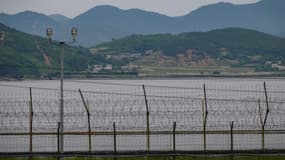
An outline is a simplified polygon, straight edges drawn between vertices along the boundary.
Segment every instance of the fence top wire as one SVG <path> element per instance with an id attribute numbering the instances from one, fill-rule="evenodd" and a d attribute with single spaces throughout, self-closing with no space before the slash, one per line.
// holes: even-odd
<path id="1" fill-rule="evenodd" d="M 193 87 L 182 87 L 162 86 L 148 85 L 144 87 L 146 87 L 147 91 L 147 97 L 158 98 L 181 99 L 201 99 L 202 97 L 198 95 L 198 97 L 194 97 L 193 95 L 189 95 L 183 91 L 197 92 L 198 88 L 201 92 L 203 88 Z M 213 97 L 208 97 L 209 101 L 210 100 L 229 101 L 233 100 L 234 101 L 239 101 L 241 100 L 249 102 L 255 102 L 257 97 L 251 98 L 253 97 L 239 98 L 233 98 L 235 97 L 229 98 L 224 97 L 216 93 L 223 93 L 228 92 L 244 94 L 247 93 L 252 95 L 254 93 L 263 95 L 264 91 L 263 88 L 247 89 L 240 89 L 218 88 L 213 88 L 207 87 L 206 90 L 211 95 L 216 95 Z M 142 85 L 132 84 L 111 83 L 107 82 L 96 82 L 69 80 L 70 82 L 89 83 L 108 85 L 125 86 L 131 86 L 137 88 L 124 88 L 125 92 L 119 89 L 103 91 L 99 90 L 99 91 L 84 90 L 80 89 L 86 94 L 103 94 L 129 96 L 141 96 L 144 94 L 141 90 Z M 15 88 L 30 89 L 28 88 L 39 90 L 43 90 L 59 92 L 59 88 L 32 87 L 16 85 L 6 84 L 0 84 L 0 87 L 8 87 Z M 285 91 L 275 91 L 269 88 L 267 92 L 271 94 L 285 94 Z M 78 93 L 78 90 L 74 89 L 64 89 L 64 93 Z M 174 95 L 164 94 L 168 92 L 175 93 Z M 280 103 L 285 101 L 284 97 L 283 99 L 279 99 Z M 273 103 L 277 100 L 269 100 L 270 103 Z M 184 95 L 178 94 L 180 92 Z"/>

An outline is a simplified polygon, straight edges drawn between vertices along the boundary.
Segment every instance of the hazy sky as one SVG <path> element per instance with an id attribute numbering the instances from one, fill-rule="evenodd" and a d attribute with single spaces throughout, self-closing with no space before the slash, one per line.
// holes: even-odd
<path id="1" fill-rule="evenodd" d="M 0 12 L 5 13 L 12 14 L 28 10 L 35 11 L 41 13 L 48 14 L 46 15 L 58 13 L 72 18 L 98 5 L 111 5 L 116 6 L 123 9 L 137 8 L 145 10 L 157 12 L 170 16 L 178 16 L 186 14 L 193 10 L 198 8 L 204 5 L 215 3 L 223 1 L 225 2 L 229 2 L 237 4 L 250 3 L 254 3 L 260 0 L 0 0 Z"/>

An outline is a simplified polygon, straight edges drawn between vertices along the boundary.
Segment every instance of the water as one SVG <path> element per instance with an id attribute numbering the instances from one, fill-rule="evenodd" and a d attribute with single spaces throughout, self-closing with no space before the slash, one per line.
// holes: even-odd
<path id="1" fill-rule="evenodd" d="M 78 89 L 82 90 L 85 99 L 89 105 L 91 117 L 91 129 L 96 132 L 113 130 L 112 123 L 116 121 L 117 131 L 146 131 L 146 109 L 142 86 L 145 85 L 150 114 L 150 131 L 171 131 L 173 122 L 177 121 L 177 131 L 203 131 L 203 107 L 205 111 L 203 84 L 205 84 L 206 89 L 208 113 L 207 122 L 207 131 L 229 131 L 229 122 L 234 121 L 234 130 L 260 130 L 260 115 L 257 101 L 260 99 L 261 112 L 263 121 L 266 113 L 266 101 L 263 84 L 265 80 L 268 93 L 269 106 L 270 110 L 265 130 L 285 130 L 285 79 L 253 79 L 231 78 L 195 78 L 193 79 L 171 79 L 107 80 L 103 79 L 97 80 L 64 80 L 64 112 L 65 132 L 88 132 L 88 126 L 86 112 L 79 94 Z M 34 113 L 33 120 L 33 132 L 56 132 L 59 118 L 59 80 L 53 80 L 41 81 L 37 80 L 26 80 L 28 81 L 0 82 L 0 133 L 29 133 L 29 87 L 32 87 L 33 109 Z M 29 136 L 0 136 L 0 152 L 28 152 Z M 177 134 L 176 150 L 203 150 L 203 134 L 184 134 Z M 118 135 L 118 150 L 146 150 L 146 135 Z M 234 134 L 235 141 L 234 149 L 261 149 L 261 134 Z M 57 135 L 34 135 L 33 140 L 33 151 L 57 151 Z M 65 140 L 65 151 L 88 151 L 88 135 L 66 135 Z M 207 148 L 211 150 L 230 150 L 230 134 L 208 134 L 207 139 Z M 172 134 L 168 135 L 151 135 L 150 144 L 152 150 L 172 150 Z M 92 150 L 113 150 L 113 137 L 106 135 L 92 135 Z M 277 134 L 266 134 L 265 139 L 266 148 L 273 149 L 285 149 L 285 132 Z"/>
<path id="2" fill-rule="evenodd" d="M 273 84 L 276 85 L 281 86 L 280 90 L 284 90 L 285 78 L 277 78 L 273 79 L 267 78 L 263 78 L 258 79 L 252 78 L 193 78 L 189 79 L 118 79 L 112 80 L 108 79 L 90 80 L 65 80 L 64 87 L 66 89 L 76 89 L 80 88 L 89 90 L 102 89 L 106 89 L 106 85 L 109 89 L 112 86 L 116 88 L 126 87 L 123 85 L 144 85 L 142 84 L 149 85 L 161 86 L 184 87 L 201 87 L 204 83 L 210 86 L 216 86 L 225 87 L 238 88 L 243 87 L 240 89 L 245 89 L 249 87 L 253 87 L 258 85 L 262 85 L 265 80 L 269 85 Z M 28 87 L 33 87 L 52 88 L 59 89 L 60 85 L 59 80 L 28 80 L 24 81 L 1 81 L 0 84 L 16 85 Z M 118 85 L 115 86 L 111 85 L 106 84 L 123 84 L 122 86 Z"/>

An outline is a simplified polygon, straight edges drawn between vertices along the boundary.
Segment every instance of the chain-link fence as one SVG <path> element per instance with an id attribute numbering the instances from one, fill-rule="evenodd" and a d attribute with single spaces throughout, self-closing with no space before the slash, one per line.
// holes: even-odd
<path id="1" fill-rule="evenodd" d="M 285 90 L 279 85 L 269 85 L 263 84 L 243 87 L 235 86 L 209 86 L 205 85 L 188 88 L 184 87 L 171 87 L 130 85 L 110 86 L 91 91 L 83 90 L 64 90 L 64 152 L 90 152 L 94 153 L 102 151 L 115 153 L 124 152 L 135 153 L 139 151 L 149 152 L 154 151 L 167 151 L 171 152 L 188 151 L 229 151 L 258 150 L 262 151 L 271 150 L 285 150 Z M 17 86 L 0 85 L 0 153 L 30 153 L 45 152 L 58 153 L 59 133 L 58 123 L 60 119 L 60 90 L 54 89 L 21 87 Z"/>

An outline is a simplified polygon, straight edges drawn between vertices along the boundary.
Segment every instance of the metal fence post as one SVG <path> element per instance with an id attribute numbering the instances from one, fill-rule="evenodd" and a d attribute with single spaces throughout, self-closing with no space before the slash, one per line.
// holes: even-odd
<path id="1" fill-rule="evenodd" d="M 173 151 L 175 155 L 176 152 L 176 122 L 174 122 L 173 125 Z"/>
<path id="2" fill-rule="evenodd" d="M 114 121 L 113 123 L 113 141 L 114 145 L 113 143 L 114 151 L 114 157 L 116 160 L 117 150 L 117 146 L 116 133 L 116 125 Z"/>
<path id="3" fill-rule="evenodd" d="M 269 111 L 269 107 L 268 96 L 267 91 L 266 82 L 263 83 L 265 97 L 266 105 L 266 113 L 264 119 L 264 121 L 262 125 L 262 150 L 265 150 L 265 127 L 268 117 Z"/>
<path id="4" fill-rule="evenodd" d="M 262 125 L 262 150 L 265 150 L 265 127 L 266 126 Z"/>
<path id="5" fill-rule="evenodd" d="M 201 100 L 202 104 L 201 102 L 202 106 L 201 104 L 202 108 L 202 120 L 203 134 L 203 142 L 204 152 L 206 149 L 206 142 L 205 144 L 206 140 L 205 123 L 205 110 L 204 103 L 205 105 L 204 100 L 204 99 Z"/>
<path id="6" fill-rule="evenodd" d="M 149 109 L 147 97 L 145 89 L 145 87 L 143 84 L 142 88 L 143 86 L 144 100 L 145 98 L 146 112 L 146 116 L 147 130 L 147 151 L 150 151 L 150 133 L 149 118 Z"/>
<path id="7" fill-rule="evenodd" d="M 33 130 L 33 105 L 32 101 L 33 103 L 32 98 L 32 90 L 33 89 L 29 88 L 30 99 L 29 104 L 29 127 L 30 125 L 29 130 L 30 139 L 29 150 L 31 155 L 33 151 L 33 137 L 32 139 L 33 132 L 32 134 Z M 30 159 L 32 159 L 32 156 L 30 156 Z"/>
<path id="8" fill-rule="evenodd" d="M 258 107 L 260 120 L 261 134 L 261 138 L 262 150 L 266 149 L 265 148 L 264 137 L 264 124 L 262 116 L 261 105 L 260 99 L 258 99 Z"/>
<path id="9" fill-rule="evenodd" d="M 269 107 L 268 96 L 267 91 L 266 82 L 264 82 L 264 91 L 266 103 L 266 114 L 264 120 L 264 127 L 265 125 L 266 124 L 269 111 Z"/>
<path id="10" fill-rule="evenodd" d="M 233 131 L 234 123 L 233 120 L 230 124 L 230 130 L 231 144 L 231 156 L 233 160 L 234 143 Z"/>
<path id="11" fill-rule="evenodd" d="M 173 122 L 173 130 L 172 134 L 173 138 L 173 143 L 172 141 L 173 145 L 173 154 L 172 159 L 175 160 L 176 158 L 176 122 Z"/>
<path id="12" fill-rule="evenodd" d="M 59 43 L 61 47 L 61 69 L 60 86 L 60 106 L 59 110 L 60 116 L 60 152 L 63 153 L 64 151 L 64 95 L 63 91 L 64 92 L 63 88 L 64 76 L 64 42 L 59 42 Z"/>
<path id="13" fill-rule="evenodd" d="M 89 152 L 92 152 L 92 140 L 91 127 L 90 116 L 90 112 L 89 107 L 90 109 L 89 105 L 89 101 L 87 99 L 87 106 L 88 110 L 87 114 L 88 122 L 88 131 L 89 145 Z"/>
<path id="14" fill-rule="evenodd" d="M 79 90 L 79 91 L 83 104 L 87 114 L 88 125 L 88 129 L 89 143 L 89 152 L 93 151 L 92 150 L 92 146 L 91 131 L 90 116 L 89 106 L 86 102 L 82 93 L 80 89 Z"/>
<path id="15" fill-rule="evenodd" d="M 204 94 L 204 98 L 203 102 L 205 103 L 202 103 L 203 119 L 203 136 L 204 138 L 203 137 L 204 141 L 204 150 L 206 153 L 207 147 L 206 130 L 207 120 L 208 114 L 207 99 L 206 87 L 204 83 L 203 88 Z"/>
<path id="16" fill-rule="evenodd" d="M 58 160 L 60 160 L 61 156 L 60 157 L 61 152 L 60 147 L 60 131 L 61 125 L 60 127 L 61 123 L 59 122 L 58 121 L 57 135 L 57 143 L 58 153 L 57 157 L 58 155 Z"/>

